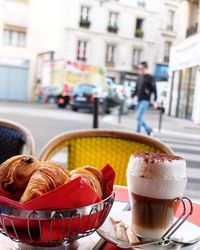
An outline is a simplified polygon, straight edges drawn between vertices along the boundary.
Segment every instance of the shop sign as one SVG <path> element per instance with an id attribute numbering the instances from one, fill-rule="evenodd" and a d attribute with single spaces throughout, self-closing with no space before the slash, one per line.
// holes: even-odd
<path id="1" fill-rule="evenodd" d="M 171 71 L 175 71 L 187 68 L 190 68 L 195 66 L 200 65 L 200 35 L 198 34 L 188 38 L 182 42 L 172 47 L 171 53 L 170 56 L 170 69 Z"/>
<path id="2" fill-rule="evenodd" d="M 15 66 L 28 67 L 29 63 L 29 61 L 24 59 L 17 58 L 1 57 L 0 58 L 0 64 L 3 65 L 10 65 Z"/>

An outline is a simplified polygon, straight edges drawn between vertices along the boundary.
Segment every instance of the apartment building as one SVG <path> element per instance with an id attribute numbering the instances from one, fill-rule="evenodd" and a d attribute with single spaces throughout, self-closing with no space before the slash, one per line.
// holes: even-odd
<path id="1" fill-rule="evenodd" d="M 57 35 L 48 39 L 54 41 L 57 47 L 52 48 L 48 51 L 53 51 L 54 60 L 58 60 L 62 59 L 82 65 L 89 65 L 102 68 L 106 71 L 106 75 L 118 83 L 135 81 L 138 73 L 137 66 L 143 60 L 148 61 L 151 73 L 156 73 L 156 80 L 167 80 L 168 76 L 168 66 L 170 49 L 173 42 L 176 37 L 177 20 L 176 13 L 181 0 L 164 0 L 160 1 L 154 0 L 139 0 L 135 1 L 129 0 L 82 0 L 68 1 L 58 0 L 54 5 L 52 0 L 45 13 L 45 22 L 48 24 L 47 31 L 50 26 Z M 48 1 L 44 0 L 40 5 L 40 9 L 44 8 Z M 54 24 L 55 20 L 59 20 L 59 25 L 57 22 L 57 30 Z M 56 18 L 55 8 L 58 12 L 58 6 L 61 6 Z M 59 68 L 57 62 L 56 71 L 58 72 Z M 32 2 L 39 2 L 36 0 L 32 0 Z M 42 61 L 43 53 L 40 58 Z M 53 14 L 54 18 L 51 18 Z"/>
<path id="2" fill-rule="evenodd" d="M 125 81 L 132 81 L 136 79 L 138 63 L 142 60 L 148 60 L 152 73 L 154 70 L 154 58 L 156 35 L 157 22 L 156 18 L 158 13 L 158 2 L 155 0 L 148 1 L 142 0 L 135 1 L 127 0 L 113 0 L 109 1 L 97 0 L 82 0 L 68 1 L 60 0 L 56 1 L 52 0 L 48 5 L 48 9 L 45 12 L 45 18 L 39 22 L 43 22 L 43 27 L 37 27 L 41 31 L 48 30 L 48 26 L 52 28 L 52 32 L 45 35 L 47 37 L 42 41 L 42 35 L 40 41 L 42 44 L 45 39 L 51 41 L 51 46 L 48 46 L 49 42 L 47 41 L 44 43 L 49 47 L 48 51 L 53 51 L 53 61 L 63 60 L 73 62 L 82 65 L 89 65 L 93 67 L 98 67 L 104 70 L 108 76 L 118 83 Z M 37 0 L 31 0 L 37 10 L 36 5 L 42 9 L 47 5 L 48 0 L 43 0 L 40 5 Z M 44 53 L 40 55 L 39 60 L 43 60 Z M 42 51 L 40 48 L 41 53 L 48 50 Z M 56 70 L 59 70 L 56 65 Z M 47 30 L 44 23 L 46 23 Z M 54 40 L 54 46 L 52 43 Z"/>
<path id="3" fill-rule="evenodd" d="M 171 51 L 170 62 L 170 76 L 169 87 L 168 110 L 168 114 L 171 116 L 177 117 L 185 119 L 192 119 L 196 123 L 200 123 L 200 100 L 199 96 L 200 90 L 200 49 L 199 51 L 200 45 L 200 5 L 199 0 L 192 0 L 188 1 L 184 0 L 181 2 L 180 11 L 179 9 L 180 17 L 179 15 L 180 22 L 178 27 L 178 31 L 177 40 Z"/>
<path id="4" fill-rule="evenodd" d="M 154 71 L 154 60 L 156 24 L 156 17 L 158 8 L 157 1 L 128 1 L 103 1 L 105 2 L 90 0 L 84 1 L 80 1 L 66 2 L 66 15 L 66 22 L 65 41 L 70 41 L 70 43 L 65 43 L 64 50 L 68 56 L 72 61 L 77 61 L 91 65 L 100 66 L 106 69 L 107 75 L 119 83 L 126 80 L 134 79 L 137 73 L 137 69 L 138 63 L 142 60 L 148 60 L 151 70 Z"/>
<path id="5" fill-rule="evenodd" d="M 159 7 L 159 11 L 157 20 L 158 24 L 158 27 L 156 31 L 157 32 L 156 37 L 156 42 L 155 40 L 156 45 L 155 56 L 154 62 L 155 60 L 155 72 L 156 80 L 159 81 L 167 81 L 168 77 L 168 68 L 170 55 L 170 51 L 173 43 L 177 37 L 179 9 L 180 4 L 181 0 L 165 0 L 163 1 L 159 1 L 160 6 Z"/>
<path id="6" fill-rule="evenodd" d="M 72 1 L 66 0 L 0 0 L 0 68 L 4 77 L 1 78 L 0 93 L 0 99 L 14 99 L 24 100 L 31 99 L 35 86 L 39 83 L 46 85 L 47 83 L 53 86 L 65 83 L 65 78 L 63 76 L 67 61 L 81 69 L 88 65 L 93 70 L 98 70 L 104 73 L 118 83 L 129 82 L 135 81 L 138 73 L 137 68 L 140 61 L 144 60 L 148 61 L 151 73 L 156 73 L 156 80 L 166 80 L 168 76 L 168 69 L 169 53 L 171 45 L 176 36 L 176 25 L 177 21 L 176 14 L 180 0 L 164 0 L 160 1 L 154 0 L 76 0 Z"/>

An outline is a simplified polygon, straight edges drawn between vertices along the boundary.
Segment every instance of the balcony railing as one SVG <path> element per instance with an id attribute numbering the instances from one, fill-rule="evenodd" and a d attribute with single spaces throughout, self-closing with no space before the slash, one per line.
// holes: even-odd
<path id="1" fill-rule="evenodd" d="M 89 20 L 85 19 L 81 19 L 79 23 L 79 26 L 85 28 L 90 28 L 91 22 Z"/>
<path id="2" fill-rule="evenodd" d="M 117 33 L 118 31 L 118 27 L 116 26 L 108 25 L 107 27 L 107 31 L 111 33 Z"/>
<path id="3" fill-rule="evenodd" d="M 81 57 L 77 56 L 77 61 L 86 62 L 87 60 L 87 58 L 85 57 Z"/>
<path id="4" fill-rule="evenodd" d="M 135 32 L 135 37 L 139 38 L 143 38 L 144 37 L 144 33 L 143 30 L 139 29 L 136 29 Z"/>
<path id="5" fill-rule="evenodd" d="M 197 23 L 193 25 L 188 28 L 186 32 L 186 37 L 192 36 L 193 35 L 197 33 L 198 29 L 198 23 Z"/>

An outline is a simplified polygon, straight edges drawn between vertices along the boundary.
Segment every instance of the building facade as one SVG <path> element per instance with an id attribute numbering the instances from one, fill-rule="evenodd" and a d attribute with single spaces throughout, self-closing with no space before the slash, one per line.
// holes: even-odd
<path id="1" fill-rule="evenodd" d="M 47 74 L 51 70 L 47 67 L 54 67 L 56 75 L 61 68 L 56 68 L 60 62 L 73 62 L 74 64 L 87 65 L 94 67 L 99 67 L 105 71 L 107 76 L 119 83 L 135 81 L 138 72 L 137 67 L 140 61 L 144 60 L 148 61 L 151 73 L 156 73 L 157 80 L 166 80 L 168 76 L 168 69 L 169 53 L 171 45 L 176 36 L 176 25 L 177 21 L 176 14 L 180 0 L 164 0 L 160 1 L 154 0 L 76 0 L 72 1 L 66 0 L 0 0 L 0 68 L 3 76 L 0 83 L 0 99 L 15 99 L 24 100 L 31 99 L 35 85 L 41 82 L 44 77 L 43 65 L 46 61 L 50 62 L 45 70 L 45 78 L 49 78 L 49 82 L 53 83 L 54 78 L 51 73 Z M 62 79 L 59 84 L 63 84 Z M 21 92 L 17 95 L 13 93 Z"/>
<path id="2" fill-rule="evenodd" d="M 154 68 L 154 57 L 156 34 L 156 18 L 158 11 L 158 6 L 157 1 L 151 0 L 153 1 L 113 1 L 101 3 L 100 1 L 88 0 L 82 0 L 78 1 L 65 1 L 65 8 L 66 11 L 65 16 L 65 41 L 63 49 L 70 60 L 82 62 L 91 65 L 100 66 L 106 69 L 107 75 L 120 84 L 122 81 L 134 78 L 137 73 L 137 69 L 138 63 L 142 60 L 148 60 L 152 72 Z"/>
<path id="3" fill-rule="evenodd" d="M 178 23 L 178 14 L 181 0 L 166 0 L 162 1 L 159 1 L 160 6 L 159 7 L 159 12 L 158 21 L 157 21 L 159 25 L 157 31 L 156 37 L 157 37 L 156 41 L 155 62 L 155 72 L 156 80 L 159 81 L 167 81 L 168 77 L 168 69 L 170 53 L 171 48 L 173 43 L 177 37 Z"/>
<path id="4" fill-rule="evenodd" d="M 106 1 L 102 4 L 98 1 L 90 0 L 92 1 L 83 1 L 65 2 L 66 10 L 66 41 L 71 41 L 71 43 L 65 43 L 65 50 L 70 59 L 74 61 L 78 60 L 93 65 L 99 65 L 105 68 L 108 76 L 112 78 L 118 83 L 136 78 L 137 74 L 137 66 L 140 61 L 145 60 L 149 62 L 151 72 L 156 74 L 157 80 L 166 80 L 168 77 L 168 68 L 170 48 L 176 36 L 177 20 L 177 11 L 181 0 L 174 1 L 170 0 L 158 1 L 151 0 L 151 1 L 140 0 L 136 1 Z"/>
<path id="5" fill-rule="evenodd" d="M 54 41 L 54 45 L 49 50 L 54 51 L 54 60 L 58 60 L 63 59 L 67 61 L 104 68 L 108 77 L 112 78 L 116 83 L 122 83 L 125 81 L 135 81 L 138 73 L 137 68 L 140 61 L 144 60 L 148 61 L 152 73 L 156 73 L 158 80 L 166 80 L 168 76 L 168 70 L 169 54 L 171 45 L 176 36 L 176 12 L 179 6 L 180 0 L 175 1 L 165 0 L 161 1 L 151 0 L 152 1 L 142 0 L 135 1 L 129 0 L 112 0 L 108 1 L 92 0 L 82 0 L 70 1 L 58 0 L 54 5 L 52 0 L 48 9 L 45 13 L 48 27 L 53 29 L 52 33 L 53 37 L 46 36 L 50 41 Z M 40 9 L 47 4 L 48 1 L 44 0 L 40 5 Z M 59 14 L 56 18 L 55 7 L 58 11 L 59 4 L 61 6 Z M 51 21 L 59 20 L 59 25 L 57 22 L 57 29 Z M 31 0 L 36 4 L 38 0 Z M 51 9 L 53 13 L 54 18 L 52 19 Z"/>
<path id="6" fill-rule="evenodd" d="M 170 73 L 168 107 L 168 114 L 171 116 L 177 117 L 185 119 L 192 119 L 196 123 L 200 123 L 200 100 L 199 96 L 200 88 L 200 50 L 199 52 L 200 44 L 200 29 L 199 25 L 200 17 L 200 5 L 199 0 L 193 0 L 187 1 L 183 0 L 180 7 L 180 21 L 178 37 L 177 41 L 173 47 L 172 47 L 170 59 Z"/>

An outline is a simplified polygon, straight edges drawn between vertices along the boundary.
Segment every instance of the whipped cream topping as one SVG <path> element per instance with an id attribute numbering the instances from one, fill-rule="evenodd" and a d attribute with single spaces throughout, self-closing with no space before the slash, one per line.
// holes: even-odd
<path id="1" fill-rule="evenodd" d="M 145 178 L 161 180 L 179 180 L 187 177 L 186 166 L 186 161 L 180 157 L 171 155 L 153 153 L 144 152 L 131 155 L 128 165 L 127 172 L 132 175 L 135 176 L 145 177 Z"/>

